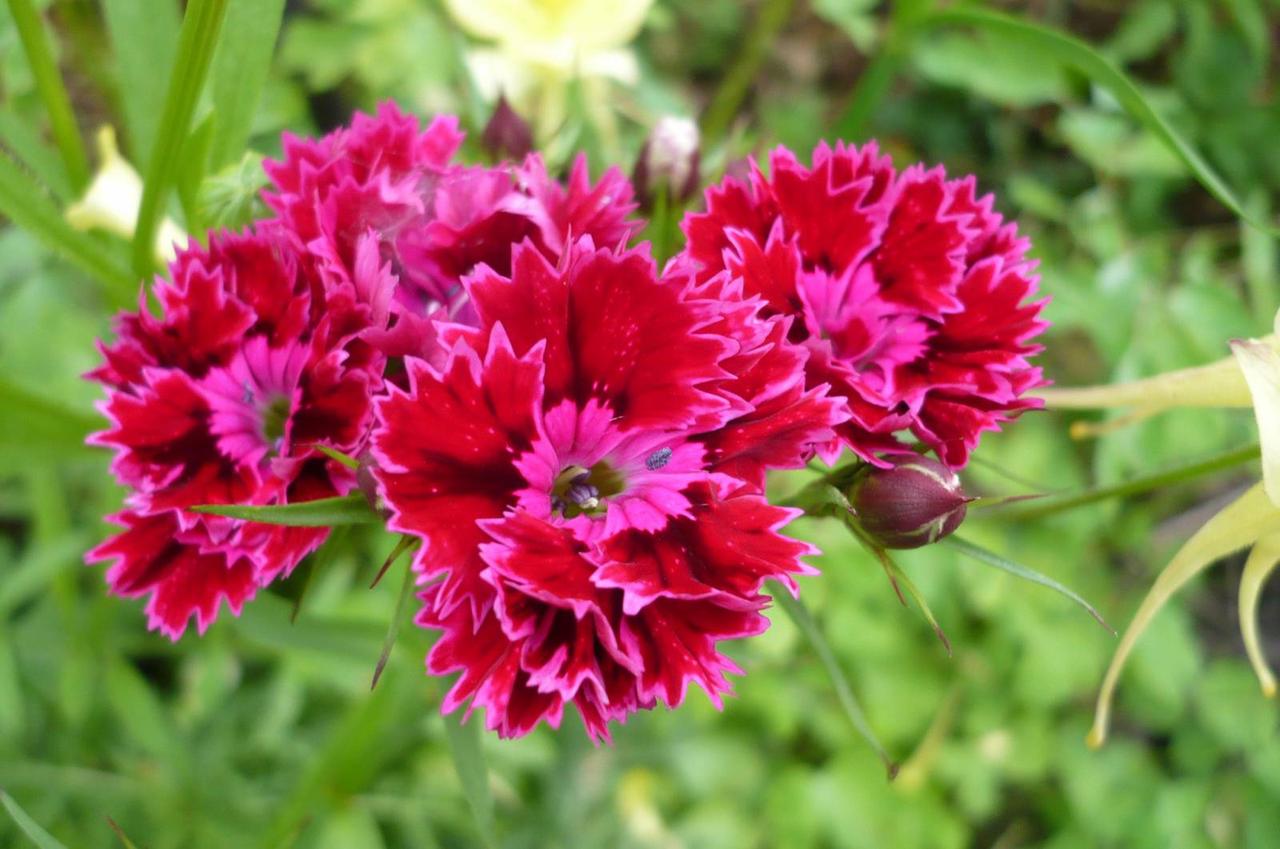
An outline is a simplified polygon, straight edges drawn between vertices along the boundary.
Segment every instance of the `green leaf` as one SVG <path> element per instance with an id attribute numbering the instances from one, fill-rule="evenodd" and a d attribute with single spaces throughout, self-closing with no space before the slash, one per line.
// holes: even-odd
<path id="1" fill-rule="evenodd" d="M 189 0 L 179 36 L 178 47 L 167 88 L 159 126 L 145 176 L 144 188 L 133 244 L 133 266 L 138 274 L 145 275 L 153 269 L 153 247 L 156 233 L 169 192 L 179 175 L 192 119 L 208 72 L 226 13 L 228 0 Z"/>
<path id="2" fill-rule="evenodd" d="M 163 71 L 172 68 L 181 22 L 178 3 L 173 0 L 102 0 L 103 13 L 113 48 L 118 92 L 124 115 L 131 160 L 141 163 L 149 162 L 159 125 L 168 77 Z"/>
<path id="3" fill-rule="evenodd" d="M 91 275 L 103 284 L 108 300 L 116 307 L 126 306 L 136 292 L 137 280 L 130 272 L 119 266 L 93 237 L 71 227 L 64 219 L 60 211 L 44 192 L 7 153 L 0 151 L 0 213 L 33 235 L 47 248 Z"/>
<path id="4" fill-rule="evenodd" d="M 942 541 L 947 545 L 978 561 L 1006 572 L 1023 579 L 1049 588 L 1073 601 L 1084 609 L 1103 627 L 1114 634 L 1115 632 L 1093 606 L 1075 592 L 1059 582 L 1032 569 L 959 537 L 952 536 Z"/>
<path id="5" fill-rule="evenodd" d="M 175 180 L 175 186 L 188 230 L 197 234 L 204 233 L 207 228 L 202 216 L 199 196 L 205 175 L 216 122 L 214 113 L 210 110 L 189 134 L 179 157 L 180 163 Z"/>
<path id="6" fill-rule="evenodd" d="M 488 771 L 481 746 L 482 725 L 479 721 L 463 722 L 463 711 L 457 710 L 442 717 L 453 762 L 484 845 L 491 848 L 496 846 L 494 827 L 494 805 L 489 786 Z"/>
<path id="7" fill-rule="evenodd" d="M 71 186 L 56 150 L 47 146 L 37 129 L 32 127 L 28 121 L 20 117 L 12 109 L 2 109 L 0 113 L 0 139 L 10 151 L 50 192 L 60 202 L 70 201 L 73 196 Z"/>
<path id="8" fill-rule="evenodd" d="M 932 26 L 952 24 L 972 26 L 997 36 L 1021 40 L 1038 50 L 1047 58 L 1055 59 L 1075 69 L 1096 84 L 1108 90 L 1128 113 L 1172 150 L 1205 189 L 1236 215 L 1261 229 L 1276 232 L 1268 222 L 1258 220 L 1248 212 L 1232 190 L 1192 145 L 1164 118 L 1156 111 L 1129 77 L 1087 43 L 1051 28 L 997 12 L 973 8 L 950 8 L 932 12 L 927 23 Z"/>
<path id="9" fill-rule="evenodd" d="M 99 420 L 40 396 L 0 378 L 0 409 L 5 411 L 0 417 L 0 454 L 31 459 L 65 459 L 68 454 L 79 454 L 92 450 L 84 444 L 86 436 L 102 424 Z"/>
<path id="10" fill-rule="evenodd" d="M 350 469 L 355 470 L 359 468 L 359 460 L 353 457 L 326 445 L 316 444 L 315 448 L 328 457 L 338 463 Z"/>
<path id="11" fill-rule="evenodd" d="M 890 757 L 872 728 L 851 686 L 832 649 L 806 605 L 799 599 L 793 596 L 787 588 L 775 582 L 770 585 L 770 593 L 776 602 L 807 638 L 828 673 L 840 704 L 853 727 L 876 753 L 884 765 L 891 780 L 897 774 L 898 766 Z"/>
<path id="12" fill-rule="evenodd" d="M 52 136 L 62 156 L 69 182 L 77 190 L 87 183 L 89 175 L 88 161 L 68 95 L 51 51 L 39 16 L 31 0 L 8 0 L 8 5 L 25 52 L 37 90 L 48 115 Z"/>
<path id="13" fill-rule="evenodd" d="M 355 524 L 380 524 L 385 520 L 372 509 L 361 492 L 344 496 L 338 496 L 282 505 L 259 506 L 249 505 L 200 505 L 189 508 L 191 512 L 228 517 L 269 524 L 296 527 L 324 527 Z"/>
<path id="14" fill-rule="evenodd" d="M 22 832 L 40 849 L 66 849 L 66 847 L 46 831 L 27 814 L 8 793 L 0 788 L 0 802 L 7 811 Z"/>
<path id="15" fill-rule="evenodd" d="M 225 23 L 226 37 L 222 39 L 214 56 L 211 81 L 216 123 L 210 154 L 209 167 L 216 170 L 239 160 L 249 140 L 254 117 L 271 62 L 283 15 L 285 0 L 230 0 Z"/>

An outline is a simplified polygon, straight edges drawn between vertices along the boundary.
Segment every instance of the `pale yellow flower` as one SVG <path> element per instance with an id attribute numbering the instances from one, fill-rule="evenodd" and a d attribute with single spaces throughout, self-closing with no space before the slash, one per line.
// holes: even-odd
<path id="1" fill-rule="evenodd" d="M 1105 742 L 1115 686 L 1134 645 L 1157 613 L 1182 586 L 1225 555 L 1252 546 L 1239 587 L 1239 618 L 1246 651 L 1264 692 L 1269 698 L 1277 694 L 1276 680 L 1263 655 L 1258 632 L 1257 611 L 1262 585 L 1280 560 L 1280 328 L 1280 313 L 1276 316 L 1276 332 L 1264 338 L 1232 341 L 1232 356 L 1206 366 L 1176 371 L 1129 383 L 1078 389 L 1046 390 L 1043 394 L 1050 408 L 1129 408 L 1131 412 L 1100 428 L 1091 429 L 1093 433 L 1177 407 L 1253 407 L 1259 429 L 1263 479 L 1214 516 L 1186 542 L 1160 574 L 1124 634 L 1104 678 L 1088 742 L 1095 747 Z"/>
<path id="2" fill-rule="evenodd" d="M 143 182 L 137 171 L 119 152 L 113 129 L 105 125 L 98 132 L 96 139 L 99 157 L 99 166 L 89 187 L 80 199 L 67 208 L 64 216 L 73 227 L 83 230 L 101 230 L 132 240 L 143 195 Z M 185 244 L 188 237 L 172 220 L 166 217 L 160 222 L 155 241 L 155 255 L 158 262 L 166 264 L 174 258 L 177 245 Z"/>
<path id="3" fill-rule="evenodd" d="M 633 85 L 639 77 L 635 55 L 626 47 L 640 31 L 653 0 L 446 0 L 446 8 L 460 27 L 476 38 L 492 44 L 468 51 L 467 65 L 483 97 L 492 102 L 503 93 L 521 114 L 532 119 L 539 136 L 544 139 L 564 122 L 567 112 L 569 84 L 574 80 L 582 81 L 589 111 L 598 119 L 609 114 L 606 88 L 600 84 L 614 81 Z"/>

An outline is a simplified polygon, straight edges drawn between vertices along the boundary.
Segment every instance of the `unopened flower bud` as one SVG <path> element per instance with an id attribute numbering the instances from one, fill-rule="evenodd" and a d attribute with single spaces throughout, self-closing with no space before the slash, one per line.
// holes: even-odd
<path id="1" fill-rule="evenodd" d="M 891 468 L 867 468 L 853 483 L 848 494 L 856 523 L 870 541 L 887 549 L 911 549 L 934 543 L 954 532 L 965 518 L 969 498 L 963 492 L 959 478 L 952 470 L 936 460 L 925 456 L 895 459 Z"/>
<path id="2" fill-rule="evenodd" d="M 658 191 L 665 191 L 670 201 L 684 203 L 697 191 L 700 175 L 699 130 L 691 119 L 667 116 L 659 120 L 641 149 L 634 169 L 633 180 L 641 206 L 651 209 Z"/>
<path id="3" fill-rule="evenodd" d="M 481 134 L 481 141 L 485 149 L 496 159 L 521 160 L 533 150 L 533 135 L 530 126 L 511 106 L 505 96 L 500 96 L 493 113 Z"/>

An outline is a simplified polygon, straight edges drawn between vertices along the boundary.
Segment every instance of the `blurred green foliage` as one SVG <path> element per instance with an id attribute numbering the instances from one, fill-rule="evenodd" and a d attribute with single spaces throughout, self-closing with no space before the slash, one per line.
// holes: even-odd
<path id="1" fill-rule="evenodd" d="M 902 773 L 894 784 L 849 724 L 811 647 L 781 614 L 768 634 L 732 649 L 747 674 L 722 714 L 697 692 L 680 711 L 639 714 L 617 731 L 614 745 L 594 749 L 574 722 L 509 743 L 484 736 L 497 845 L 505 847 L 832 847 L 1272 847 L 1280 845 L 1280 745 L 1274 705 L 1260 697 L 1237 638 L 1233 595 L 1239 563 L 1227 563 L 1159 616 L 1123 677 L 1113 740 L 1098 753 L 1083 747 L 1092 699 L 1114 641 L 1064 598 L 934 547 L 901 557 L 957 647 L 949 660 L 922 619 L 898 604 L 878 566 L 835 524 L 805 519 L 794 528 L 826 550 L 803 594 Z M 368 684 L 397 597 L 398 576 L 364 589 L 394 541 L 363 529 L 345 532 L 284 585 L 177 645 L 146 631 L 139 604 L 106 597 L 100 572 L 80 564 L 122 496 L 106 474 L 107 457 L 80 442 L 95 420 L 95 390 L 83 380 L 119 295 L 49 252 L 49 241 L 11 227 L 0 235 L 0 785 L 27 816 L 68 848 L 121 846 L 108 817 L 139 847 L 459 847 L 483 845 L 437 709 L 445 683 L 420 674 L 429 635 L 405 627 L 375 691 Z M 1227 338 L 1264 333 L 1279 302 L 1274 239 L 1241 223 L 1192 179 L 1183 163 L 1100 86 L 1026 43 L 966 27 L 911 30 L 923 2 L 796 1 L 754 66 L 741 69 L 744 41 L 776 0 L 660 1 L 639 41 L 641 83 L 616 95 L 620 135 L 604 143 L 581 121 L 553 149 L 583 147 L 628 166 L 650 122 L 664 111 L 697 115 L 734 72 L 751 74 L 722 146 L 704 152 L 710 168 L 783 142 L 805 151 L 854 113 L 899 161 L 944 162 L 952 173 L 972 172 L 1034 239 L 1054 324 L 1044 360 L 1052 378 L 1066 385 L 1134 377 L 1223 357 Z M 257 161 L 237 149 L 244 132 L 260 155 L 277 152 L 281 130 L 314 134 L 389 96 L 420 112 L 456 110 L 474 132 L 486 119 L 461 60 L 466 43 L 431 0 L 289 1 L 257 109 L 218 131 L 216 153 L 184 151 L 172 213 L 229 225 L 252 213 Z M 1274 0 L 1002 3 L 1000 10 L 1083 38 L 1118 66 L 1263 219 L 1274 209 L 1280 178 L 1280 112 L 1274 101 L 1280 7 Z M 1122 626 L 1170 550 L 1250 475 L 1244 471 L 1024 524 L 974 514 L 967 535 L 1074 587 Z M 83 133 L 114 122 L 134 162 L 147 163 L 181 15 L 176 0 L 51 0 L 39 3 Z M 1064 416 L 1032 415 L 985 443 L 966 477 L 976 492 L 1067 491 L 1128 478 L 1251 440 L 1248 413 L 1171 413 L 1086 443 L 1069 440 Z M 9 14 L 0 10 L 0 141 L 59 206 L 69 198 L 33 79 Z M 1272 658 L 1280 654 L 1280 594 L 1262 602 Z M 231 40 L 274 23 L 254 18 L 232 2 Z M 0 817 L 0 846 L 28 846 L 18 818 Z M 197 133 L 219 97 L 215 82 L 194 113 Z M 107 257 L 123 264 L 128 247 L 90 236 Z"/>

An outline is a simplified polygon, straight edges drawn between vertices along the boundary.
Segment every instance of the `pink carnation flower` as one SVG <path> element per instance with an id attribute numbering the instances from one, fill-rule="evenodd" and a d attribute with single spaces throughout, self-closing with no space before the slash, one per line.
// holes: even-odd
<path id="1" fill-rule="evenodd" d="M 415 565 L 426 581 L 418 623 L 444 632 L 427 659 L 429 672 L 461 672 L 443 707 L 484 707 L 488 726 L 506 737 L 525 734 L 541 720 L 557 726 L 566 702 L 576 706 L 593 738 L 606 737 L 608 723 L 659 703 L 677 706 L 693 681 L 718 704 L 734 665 L 717 650 L 718 642 L 764 631 L 762 582 L 809 571 L 799 558 L 814 549 L 777 531 L 798 512 L 769 505 L 759 490 L 764 468 L 802 463 L 807 445 L 833 438 L 832 425 L 848 414 L 822 390 L 806 391 L 800 382 L 804 353 L 784 340 L 787 319 L 759 319 L 760 302 L 742 300 L 737 287 L 717 279 L 697 288 L 680 272 L 658 278 L 646 253 L 598 250 L 584 238 L 554 266 L 531 241 L 515 250 L 509 277 L 484 267 L 463 282 L 477 316 L 477 327 L 447 327 L 448 355 L 441 367 L 409 359 L 409 385 L 380 402 L 373 443 L 381 491 L 392 514 L 389 527 L 425 540 Z"/>
<path id="2" fill-rule="evenodd" d="M 725 270 L 742 281 L 746 292 L 766 300 L 766 314 L 794 316 L 789 338 L 808 349 L 808 385 L 826 385 L 849 405 L 849 417 L 837 429 L 840 438 L 822 447 L 824 458 L 832 461 L 843 443 L 869 462 L 882 463 L 877 454 L 908 452 L 902 433 L 908 431 L 933 449 L 948 466 L 963 467 L 982 433 L 1040 402 L 1024 393 L 1046 382 L 1028 359 L 1041 348 L 1032 341 L 1048 324 L 1039 317 L 1044 300 L 1033 300 L 1038 282 L 1026 253 L 1030 243 L 993 211 L 991 197 L 976 198 L 974 178 L 947 180 L 941 168 L 912 167 L 899 174 L 872 143 L 863 147 L 819 145 L 810 169 L 783 148 L 771 154 L 769 177 L 754 167 L 746 183 L 730 178 L 707 192 L 707 212 L 686 216 L 687 248 L 679 259 L 705 280 Z"/>
<path id="3" fill-rule="evenodd" d="M 149 625 L 176 639 L 194 614 L 203 633 L 224 597 L 235 612 L 256 589 L 289 572 L 327 537 L 326 529 L 290 528 L 195 514 L 185 508 L 200 504 L 281 504 L 346 493 L 355 485 L 353 475 L 317 450 L 317 444 L 352 452 L 365 440 L 371 413 L 370 392 L 381 362 L 356 363 L 345 349 L 344 325 L 359 325 L 348 302 L 328 300 L 308 284 L 295 241 L 281 229 L 267 228 L 255 234 L 213 236 L 209 248 L 192 247 L 180 254 L 172 268 L 172 281 L 158 280 L 154 290 L 163 315 L 153 318 L 145 305 L 117 320 L 118 342 L 102 348 L 106 363 L 91 375 L 108 389 L 100 408 L 111 423 L 89 441 L 115 450 L 112 471 L 131 490 L 125 511 L 114 519 L 126 529 L 90 553 L 89 561 L 114 560 L 107 579 L 114 592 L 127 596 L 148 595 Z"/>
<path id="4" fill-rule="evenodd" d="M 558 258 L 571 237 L 590 236 L 602 245 L 622 246 L 638 231 L 631 185 L 617 168 L 611 168 L 592 186 L 584 157 L 578 157 L 564 186 L 548 175 L 540 157 L 531 154 L 521 165 L 504 164 L 493 168 L 459 165 L 452 160 L 463 138 L 454 116 L 437 117 L 425 129 L 389 101 L 373 116 L 357 115 L 351 125 L 314 140 L 285 135 L 283 160 L 265 165 L 273 186 L 264 196 L 281 221 L 305 243 L 327 288 L 344 287 L 376 309 L 365 339 L 388 355 L 437 356 L 434 320 L 473 321 L 459 281 L 479 264 L 508 272 L 512 246 L 528 238 L 551 259 Z"/>

